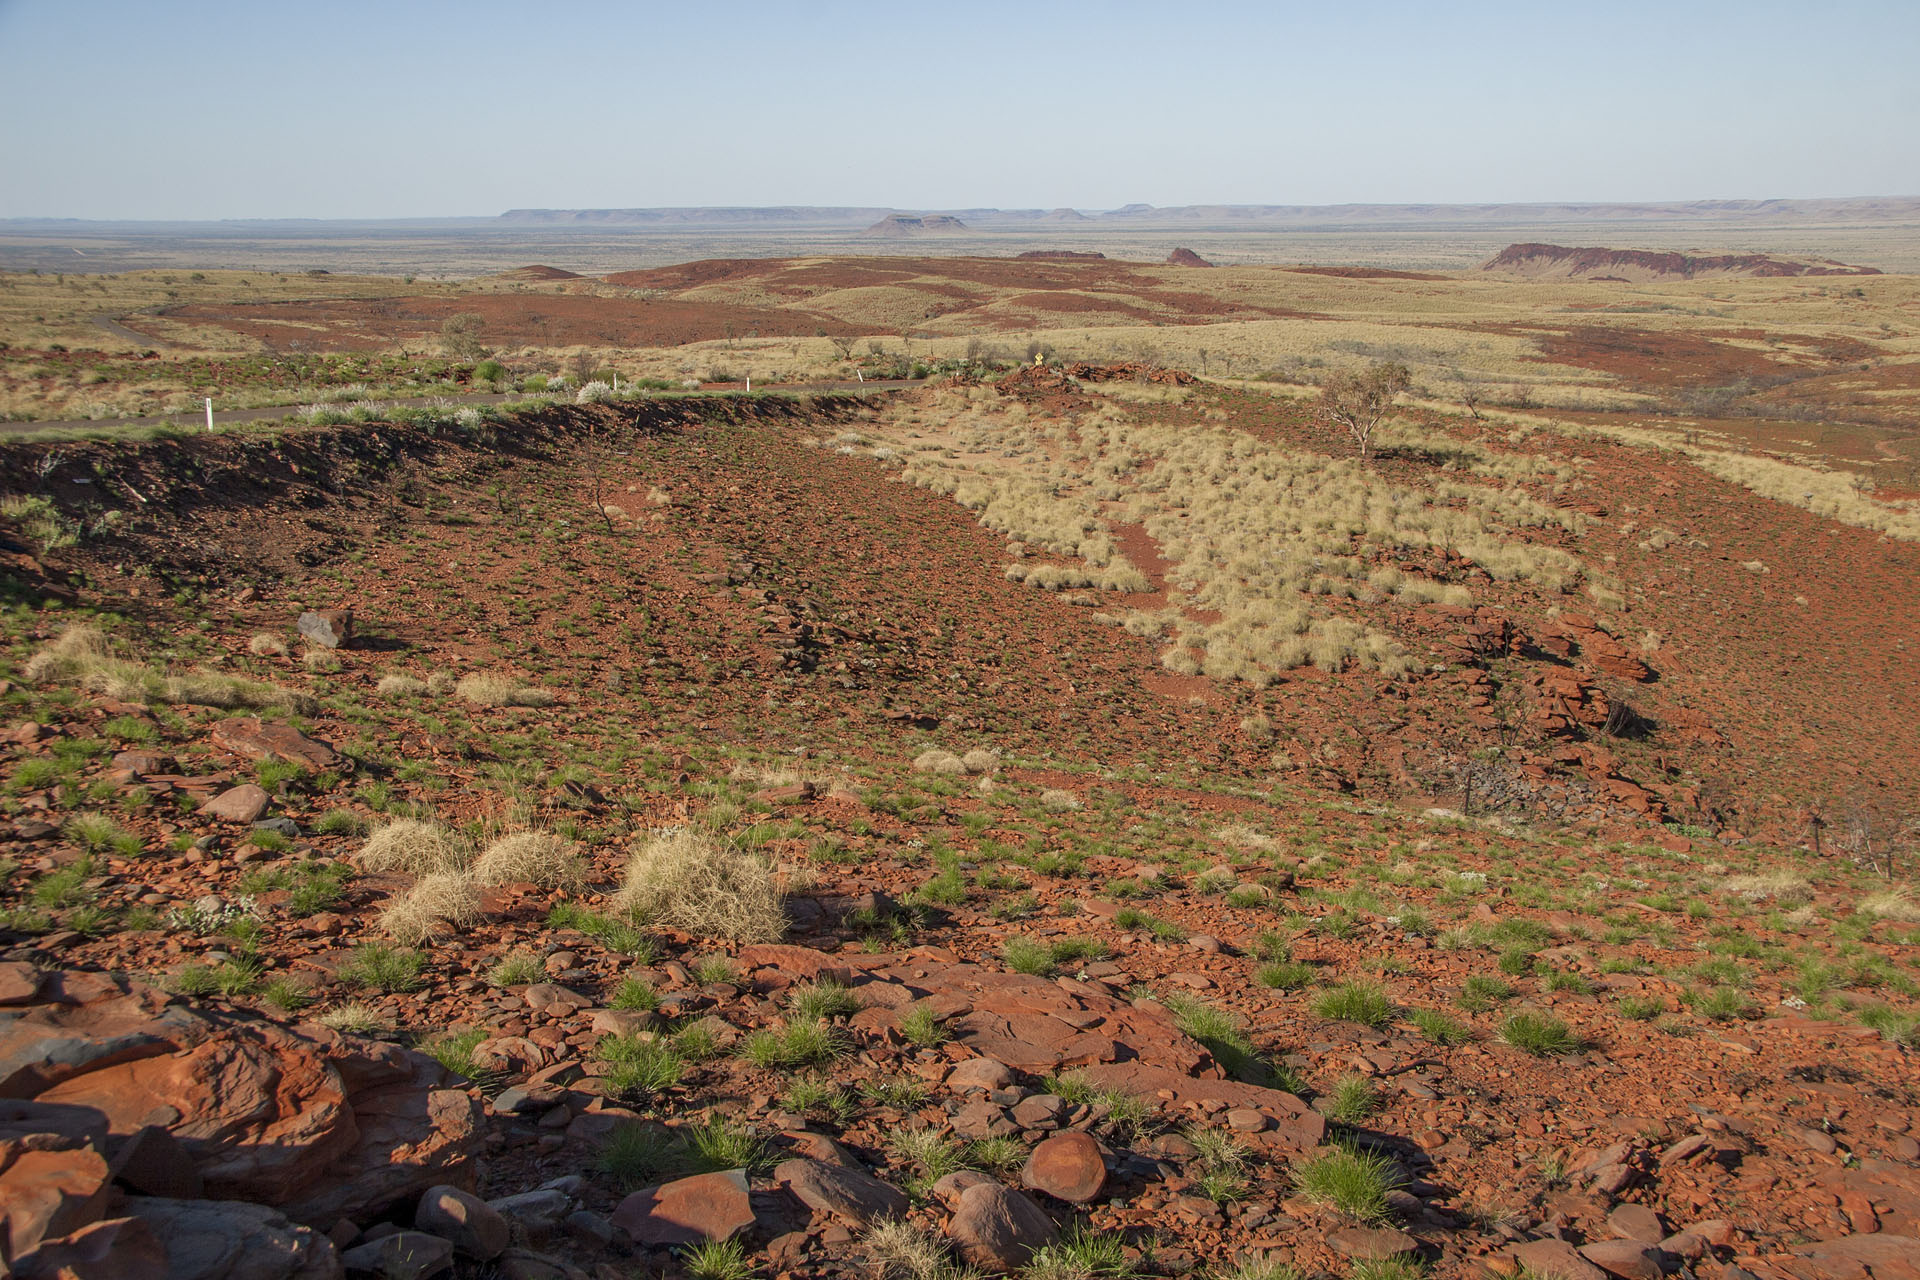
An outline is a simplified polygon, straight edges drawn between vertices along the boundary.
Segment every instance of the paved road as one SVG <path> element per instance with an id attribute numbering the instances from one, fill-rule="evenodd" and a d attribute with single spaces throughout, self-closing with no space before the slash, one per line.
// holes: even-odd
<path id="1" fill-rule="evenodd" d="M 125 419 L 79 420 L 53 420 L 0 423 L 0 434 L 19 434 L 49 430 L 104 430 L 149 428 L 174 423 L 187 428 L 205 424 L 204 411 L 182 413 Z M 924 384 L 919 382 L 874 380 L 865 382 L 846 382 L 764 385 L 756 390 L 799 394 L 836 392 L 849 393 L 898 390 Z M 450 402 L 456 405 L 481 405 L 533 398 L 518 394 L 480 394 L 402 398 L 375 395 L 366 398 L 392 406 L 425 406 L 438 402 Z M 214 424 L 219 425 L 281 419 L 307 408 L 306 404 L 214 411 Z M 698 394 L 713 395 L 745 394 L 744 387 L 737 384 L 714 384 Z"/>

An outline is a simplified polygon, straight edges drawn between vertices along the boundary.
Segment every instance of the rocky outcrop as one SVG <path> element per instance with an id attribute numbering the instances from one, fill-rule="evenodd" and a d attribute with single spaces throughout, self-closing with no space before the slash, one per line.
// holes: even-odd
<path id="1" fill-rule="evenodd" d="M 1879 275 L 1879 269 L 1817 258 L 1794 258 L 1764 254 L 1687 255 L 1675 252 L 1562 246 L 1540 243 L 1518 243 L 1509 246 L 1480 266 L 1482 271 L 1540 279 L 1585 279 L 1640 282 L 1656 280 L 1714 278 L 1733 276 L 1771 277 Z"/>
<path id="2" fill-rule="evenodd" d="M 1626 645 L 1589 615 L 1570 612 L 1562 614 L 1541 630 L 1535 641 L 1539 648 L 1553 657 L 1566 660 L 1578 657 L 1601 674 L 1632 682 L 1646 682 L 1654 677 L 1651 669 L 1629 651 Z"/>
<path id="3" fill-rule="evenodd" d="M 216 1258 L 255 1251 L 243 1243 L 264 1231 L 306 1242 L 298 1223 L 329 1227 L 344 1218 L 367 1221 L 435 1186 L 471 1183 L 480 1109 L 432 1059 L 391 1045 L 349 1037 L 313 1025 L 294 1028 L 239 1017 L 196 1014 L 145 984 L 95 975 L 44 971 L 14 963 L 3 967 L 13 1005 L 0 1014 L 0 1091 L 12 1096 L 0 1108 L 0 1204 L 16 1254 L 94 1227 L 114 1211 L 112 1187 L 137 1193 L 125 1212 L 192 1222 L 157 1233 L 173 1251 L 185 1237 L 242 1241 L 231 1250 L 211 1242 L 195 1275 L 255 1275 L 222 1269 Z M 137 1230 L 90 1234 L 87 1247 L 142 1248 Z M 249 1201 L 260 1213 L 177 1207 Z M 312 1269 L 270 1273 L 305 1276 L 331 1274 L 317 1262 Z"/>
<path id="4" fill-rule="evenodd" d="M 871 225 L 861 234 L 876 238 L 907 238 L 928 235 L 952 234 L 967 230 L 966 224 L 953 216 L 933 214 L 917 216 L 901 214 L 892 214 Z"/>

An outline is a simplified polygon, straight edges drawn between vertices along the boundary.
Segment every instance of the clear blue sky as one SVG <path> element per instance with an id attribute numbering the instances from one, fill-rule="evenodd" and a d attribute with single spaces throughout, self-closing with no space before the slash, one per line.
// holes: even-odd
<path id="1" fill-rule="evenodd" d="M 487 216 L 512 207 L 812 204 L 1111 208 L 1122 204 L 1648 200 L 1920 193 L 1920 0 L 1595 2 L 1077 3 L 932 2 L 420 3 L 407 0 L 0 0 L 0 216 L 167 218 Z"/>

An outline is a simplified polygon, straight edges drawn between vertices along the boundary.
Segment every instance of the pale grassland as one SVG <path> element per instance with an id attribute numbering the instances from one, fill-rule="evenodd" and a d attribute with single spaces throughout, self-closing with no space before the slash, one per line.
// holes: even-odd
<path id="1" fill-rule="evenodd" d="M 1884 501 L 1873 496 L 1871 480 L 1856 474 L 1830 470 L 1765 456 L 1692 444 L 1669 430 L 1591 421 L 1572 423 L 1547 417 L 1500 412 L 1488 414 L 1488 418 L 1517 425 L 1522 432 L 1544 427 L 1567 434 L 1597 436 L 1636 446 L 1680 454 L 1709 473 L 1757 494 L 1853 526 L 1870 529 L 1904 540 L 1920 540 L 1920 501 Z M 1649 535 L 1649 542 L 1662 545 L 1660 529 Z"/>
<path id="2" fill-rule="evenodd" d="M 106 351 L 137 351 L 154 344 L 124 338 L 94 323 L 94 316 L 116 316 L 151 308 L 206 303 L 458 293 L 458 286 L 406 282 L 396 277 L 338 275 L 310 276 L 300 272 L 234 271 L 196 271 L 183 269 L 139 271 L 100 275 L 0 272 L 0 334 L 16 346 L 44 347 L 50 343 Z M 232 334 L 208 330 L 202 337 L 221 343 L 231 342 Z"/>
<path id="3" fill-rule="evenodd" d="M 1583 518 L 1549 507 L 1513 482 L 1565 483 L 1576 474 L 1569 464 L 1497 452 L 1403 425 L 1399 440 L 1443 455 L 1443 478 L 1428 491 L 1390 484 L 1357 462 L 1269 445 L 1231 429 L 1142 424 L 1110 399 L 1097 399 L 1070 419 L 1040 419 L 986 388 L 940 390 L 927 407 L 896 405 L 866 432 L 842 434 L 827 445 L 899 461 L 903 480 L 952 497 L 1013 539 L 1008 576 L 1044 587 L 1089 586 L 1125 591 L 1152 590 L 1152 581 L 1120 555 L 1113 524 L 1140 524 L 1170 564 L 1165 607 L 1095 615 L 1147 639 L 1171 638 L 1160 659 L 1171 672 L 1239 679 L 1262 688 L 1280 671 L 1312 663 L 1330 671 L 1353 664 L 1395 675 L 1410 674 L 1419 664 L 1373 619 L 1388 620 L 1392 608 L 1430 602 L 1471 603 L 1466 585 L 1438 582 L 1402 565 L 1435 547 L 1469 557 L 1494 580 L 1525 580 L 1548 592 L 1573 591 L 1588 578 L 1583 564 L 1562 550 L 1526 540 L 1521 530 L 1578 527 Z M 1034 550 L 1081 561 L 1067 566 L 1030 560 Z"/>

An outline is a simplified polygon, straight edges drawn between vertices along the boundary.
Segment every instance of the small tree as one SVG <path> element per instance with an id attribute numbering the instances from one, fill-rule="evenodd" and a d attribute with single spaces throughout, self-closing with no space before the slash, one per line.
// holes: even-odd
<path id="1" fill-rule="evenodd" d="M 1480 384 L 1474 380 L 1460 367 L 1456 365 L 1450 367 L 1448 371 L 1450 377 L 1456 385 L 1458 397 L 1471 416 L 1476 421 L 1485 421 L 1478 407 L 1484 396 Z"/>
<path id="2" fill-rule="evenodd" d="M 1363 465 L 1371 459 L 1373 434 L 1391 409 L 1395 398 L 1411 386 L 1411 372 L 1404 363 L 1390 362 L 1377 364 L 1360 373 L 1341 373 L 1329 379 L 1322 387 L 1321 413 L 1347 431 L 1358 449 Z"/>
<path id="3" fill-rule="evenodd" d="M 447 354 L 454 359 L 465 361 L 477 361 L 491 354 L 482 337 L 483 318 L 476 313 L 460 313 L 447 317 L 441 328 L 441 343 Z"/>

